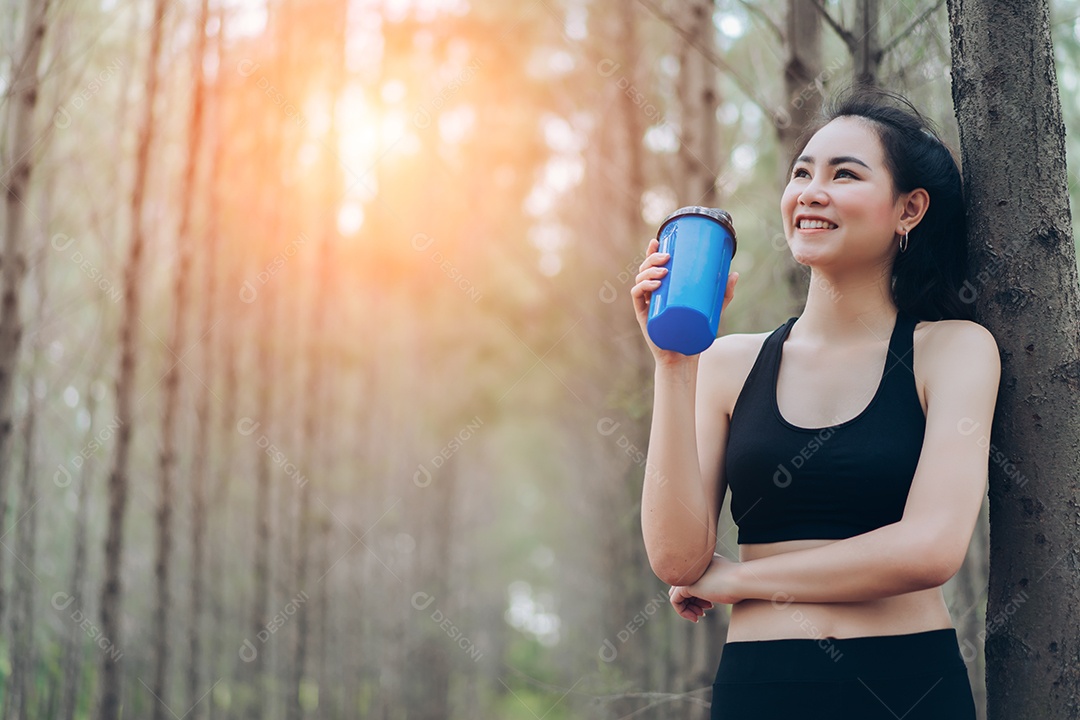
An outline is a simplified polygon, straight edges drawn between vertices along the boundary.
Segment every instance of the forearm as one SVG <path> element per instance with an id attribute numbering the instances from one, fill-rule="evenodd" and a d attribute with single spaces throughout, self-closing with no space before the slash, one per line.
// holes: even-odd
<path id="1" fill-rule="evenodd" d="M 782 553 L 740 563 L 735 574 L 735 593 L 739 598 L 772 600 L 776 602 L 855 602 L 893 596 L 943 585 L 941 565 L 928 550 L 930 546 L 915 530 L 899 522 L 866 533 L 818 547 Z"/>
<path id="2" fill-rule="evenodd" d="M 697 364 L 696 360 L 677 367 L 657 366 L 652 422 L 642 495 L 641 520 L 644 540 L 652 569 L 661 579 L 670 584 L 688 584 L 696 580 L 708 567 L 715 548 L 715 527 L 711 528 L 710 507 L 701 476 L 695 429 L 695 403 Z"/>

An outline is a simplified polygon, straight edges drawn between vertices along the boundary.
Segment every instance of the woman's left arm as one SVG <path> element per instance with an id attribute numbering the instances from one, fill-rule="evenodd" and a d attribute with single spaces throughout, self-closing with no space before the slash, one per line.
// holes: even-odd
<path id="1" fill-rule="evenodd" d="M 739 563 L 717 556 L 705 574 L 693 585 L 673 589 L 672 600 L 677 607 L 684 598 L 697 597 L 715 603 L 729 604 L 744 599 L 764 599 L 776 602 L 849 602 L 869 600 L 941 586 L 961 568 L 986 491 L 991 429 L 1001 372 L 999 351 L 991 332 L 974 322 L 942 320 L 923 340 L 931 344 L 919 358 L 928 366 L 919 370 L 925 379 L 927 414 L 924 442 L 901 521 L 820 547 L 789 552 Z"/>

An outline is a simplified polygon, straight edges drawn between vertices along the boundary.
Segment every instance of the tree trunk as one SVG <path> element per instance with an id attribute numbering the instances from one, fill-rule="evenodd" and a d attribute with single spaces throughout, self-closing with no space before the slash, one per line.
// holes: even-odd
<path id="1" fill-rule="evenodd" d="M 249 665 L 252 697 L 247 709 L 250 720 L 259 720 L 275 712 L 265 700 L 280 693 L 280 683 L 270 683 L 273 666 L 269 661 L 273 653 L 272 636 L 263 642 L 268 621 L 273 615 L 269 609 L 273 589 L 270 558 L 272 547 L 271 519 L 273 508 L 271 479 L 274 472 L 265 448 L 265 442 L 276 442 L 283 429 L 276 419 L 279 385 L 275 352 L 282 350 L 280 323 L 283 288 L 271 282 L 262 286 L 253 302 L 257 304 L 255 336 L 257 340 L 256 362 L 257 404 L 254 430 L 250 435 L 255 441 L 248 450 L 255 453 L 256 500 L 253 517 L 255 524 L 254 582 L 250 620 L 251 635 L 246 642 L 252 643 L 256 651 Z M 276 195 L 277 185 L 266 184 L 261 189 L 261 217 L 265 218 L 265 252 L 269 258 L 278 251 L 279 241 L 285 237 L 282 204 Z M 261 147 L 265 148 L 265 177 L 281 177 L 281 153 L 276 151 L 282 142 L 281 113 L 265 112 L 262 120 Z M 268 38 L 276 31 L 280 33 L 271 43 L 277 69 L 282 66 L 283 38 L 287 36 L 280 13 L 282 8 L 276 8 L 267 0 Z"/>
<path id="2" fill-rule="evenodd" d="M 194 86 L 188 127 L 189 141 L 181 193 L 180 223 L 177 239 L 177 265 L 174 280 L 171 330 L 166 361 L 168 367 L 163 380 L 164 389 L 162 431 L 162 445 L 158 463 L 160 490 L 158 517 L 157 551 L 155 571 L 157 590 L 157 601 L 154 624 L 155 668 L 152 691 L 155 698 L 153 720 L 167 720 L 167 714 L 172 714 L 168 689 L 168 668 L 170 656 L 169 629 L 171 622 L 170 568 L 173 540 L 173 508 L 175 501 L 173 488 L 176 471 L 177 424 L 182 366 L 181 358 L 185 352 L 193 243 L 190 225 L 202 127 L 203 76 L 202 72 L 207 14 L 207 0 L 202 0 L 199 18 L 196 22 L 194 60 Z M 201 533 L 202 512 L 199 495 L 202 483 L 201 475 L 196 472 L 192 485 L 195 498 L 192 534 Z M 192 596 L 201 592 L 201 548 L 196 544 L 193 561 Z M 193 628 L 189 635 L 194 657 L 198 657 L 199 634 Z M 199 696 L 194 694 L 184 708 L 190 708 Z"/>
<path id="3" fill-rule="evenodd" d="M 312 283 L 313 292 L 309 300 L 310 316 L 306 325 L 309 332 L 306 363 L 306 377 L 303 385 L 306 401 L 302 430 L 301 446 L 304 450 L 305 466 L 309 477 L 324 476 L 318 469 L 326 444 L 320 441 L 325 435 L 325 426 L 320 427 L 320 420 L 327 417 L 330 358 L 326 356 L 328 316 L 330 301 L 330 279 L 336 247 L 336 206 L 343 193 L 337 150 L 340 146 L 337 121 L 332 99 L 329 126 L 321 142 L 323 147 L 322 174 L 325 183 L 322 200 L 326 205 L 323 211 L 322 242 L 313 249 L 314 256 Z M 344 85 L 347 6 L 345 0 L 338 0 L 328 10 L 325 24 L 320 24 L 320 33 L 329 45 L 328 94 L 331 99 L 340 97 Z M 299 720 L 304 714 L 301 702 L 301 694 L 306 668 L 311 623 L 308 602 L 300 604 L 296 612 L 290 701 L 287 707 L 287 720 Z M 309 579 L 308 570 L 311 565 L 314 513 L 311 507 L 311 481 L 298 482 L 298 522 L 296 538 L 295 576 L 297 588 L 306 592 Z M 325 591 L 327 582 L 321 584 L 320 592 Z"/>
<path id="4" fill-rule="evenodd" d="M 876 86 L 878 82 L 879 69 L 882 57 L 879 39 L 880 8 L 878 0 L 857 0 L 856 6 L 855 23 L 853 31 L 854 41 L 853 55 L 854 67 L 854 80 L 857 85 Z"/>
<path id="5" fill-rule="evenodd" d="M 118 432 L 116 450 L 109 481 L 109 509 L 107 534 L 105 544 L 105 577 L 101 594 L 102 635 L 115 647 L 122 647 L 120 618 L 122 597 L 123 526 L 127 502 L 129 460 L 134 416 L 133 397 L 135 391 L 137 335 L 139 323 L 142 259 L 145 241 L 142 225 L 143 203 L 150 161 L 150 152 L 155 126 L 155 103 L 158 81 L 158 66 L 167 0 L 156 0 L 150 35 L 150 50 L 147 62 L 147 83 L 139 131 L 131 207 L 131 241 L 124 276 L 124 301 L 120 332 L 120 366 L 116 382 Z M 118 659 L 103 652 L 98 720 L 120 720 L 122 676 Z"/>
<path id="6" fill-rule="evenodd" d="M 17 523 L 14 556 L 19 560 L 14 573 L 15 593 L 11 616 L 11 630 L 9 650 L 11 667 L 10 690 L 10 704 L 4 716 L 13 720 L 22 720 L 34 717 L 32 691 L 34 684 L 33 669 L 35 663 L 33 637 L 33 609 L 35 601 L 35 542 L 39 500 L 36 486 L 34 450 L 37 417 L 35 392 L 30 386 L 23 430 L 24 443 L 19 491 L 20 506 Z"/>
<path id="7" fill-rule="evenodd" d="M 680 143 L 678 151 L 679 205 L 699 205 L 715 207 L 718 195 L 716 185 L 719 162 L 719 130 L 716 114 L 719 101 L 717 68 L 707 58 L 716 52 L 716 28 L 712 20 L 715 7 L 713 0 L 693 0 L 680 4 L 675 21 L 691 35 L 692 40 L 685 41 L 681 38 L 675 41 L 680 65 L 676 88 L 680 112 Z M 639 109 L 635 107 L 628 112 L 640 113 Z"/>
<path id="8" fill-rule="evenodd" d="M 70 583 L 71 607 L 84 608 L 84 591 L 87 562 L 87 528 L 92 484 L 97 468 L 97 452 L 88 456 L 72 480 L 72 491 L 76 493 L 77 503 L 73 544 L 73 560 Z M 61 720 L 73 720 L 77 706 L 82 664 L 82 641 L 85 635 L 77 623 L 72 622 L 68 624 L 62 667 L 63 689 L 57 717 Z M 95 380 L 87 385 L 87 409 L 89 420 L 83 447 L 87 447 L 95 436 L 94 421 L 97 402 L 94 391 Z"/>
<path id="9" fill-rule="evenodd" d="M 13 163 L 3 180 L 5 190 L 5 219 L 2 260 L 0 264 L 0 388 L 0 537 L 5 533 L 4 525 L 7 512 L 7 483 L 13 461 L 12 442 L 14 419 L 13 386 L 18 367 L 23 330 L 20 299 L 26 270 L 25 247 L 25 219 L 34 160 L 33 151 L 38 140 L 35 136 L 34 118 L 40 86 L 39 65 L 47 24 L 48 0 L 33 0 L 27 4 L 21 51 L 15 63 L 10 85 L 4 93 L 14 101 L 9 111 L 12 124 L 10 154 Z M 0 552 L 0 624 L 3 619 L 6 602 L 4 564 L 8 553 Z"/>
<path id="10" fill-rule="evenodd" d="M 200 376 L 203 386 L 198 395 L 196 414 L 196 425 L 191 473 L 192 514 L 190 538 L 191 546 L 190 618 L 186 708 L 190 708 L 191 720 L 201 720 L 205 715 L 206 707 L 211 700 L 203 702 L 202 669 L 204 662 L 202 649 L 205 551 L 206 543 L 206 477 L 209 467 L 210 395 L 208 384 L 212 382 L 212 372 L 215 284 L 213 236 L 205 233 L 203 306 L 198 341 L 202 347 Z M 188 129 L 189 147 L 181 197 L 182 207 L 178 240 L 181 259 L 178 269 L 176 292 L 177 310 L 182 310 L 187 294 L 186 281 L 180 278 L 187 275 L 196 234 L 190 228 L 197 170 L 202 143 L 205 84 L 203 66 L 206 53 L 206 35 L 209 18 L 209 0 L 202 0 L 195 26 L 196 37 L 193 58 L 194 83 Z M 178 347 L 183 353 L 183 343 L 178 339 Z M 182 330 L 182 321 L 175 328 Z"/>
<path id="11" fill-rule="evenodd" d="M 784 77 L 785 105 L 775 118 L 779 148 L 778 158 L 779 176 L 783 186 L 787 181 L 787 171 L 795 143 L 802 132 L 820 109 L 824 84 L 827 79 L 822 72 L 822 25 L 821 14 L 806 0 L 787 0 Z"/>
<path id="12" fill-rule="evenodd" d="M 12 613 L 10 655 L 12 673 L 10 685 L 10 707 L 6 716 L 15 720 L 24 720 L 39 715 L 34 698 L 36 656 L 34 644 L 34 608 L 36 604 L 36 544 L 39 510 L 37 457 L 35 453 L 39 405 L 37 385 L 45 380 L 32 376 L 27 386 L 27 401 L 23 430 L 23 449 L 20 483 L 20 505 L 14 555 L 19 561 L 15 571 L 15 601 Z M 42 247 L 34 264 L 36 269 L 37 312 L 32 326 L 40 328 L 44 325 L 43 310 L 45 303 L 45 255 Z M 34 339 L 31 350 L 31 368 L 39 368 L 42 351 L 42 335 L 40 331 L 33 335 Z"/>
<path id="13" fill-rule="evenodd" d="M 253 517 L 256 526 L 252 602 L 250 621 L 251 635 L 248 642 L 256 644 L 255 655 L 250 662 L 252 700 L 249 706 L 248 717 L 252 720 L 262 720 L 264 712 L 264 700 L 269 691 L 265 676 L 268 668 L 267 657 L 271 648 L 258 640 L 267 625 L 269 601 L 271 591 L 270 562 L 271 466 L 267 455 L 257 441 L 249 451 L 256 453 L 256 503 Z M 263 436 L 272 437 L 272 426 L 268 421 L 275 412 L 276 383 L 274 373 L 274 349 L 280 345 L 273 341 L 277 318 L 277 293 L 264 289 L 259 300 L 258 329 L 257 375 L 259 401 L 257 408 L 257 438 Z"/>
<path id="14" fill-rule="evenodd" d="M 976 428 L 990 443 L 990 565 L 986 636 L 988 716 L 991 720 L 1026 717 L 1071 719 L 1080 715 L 1080 676 L 1075 672 L 1080 630 L 1076 598 L 1080 591 L 1080 570 L 1075 552 L 1080 458 L 1080 335 L 1080 307 L 1075 250 L 1070 225 L 1063 123 L 1054 65 L 1047 0 L 1017 3 L 1000 0 L 949 0 L 948 5 L 952 32 L 953 96 L 959 128 L 969 211 L 972 272 L 961 296 L 976 303 L 976 318 L 995 333 L 1002 357 L 1002 378 L 993 428 Z"/>
<path id="15" fill-rule="evenodd" d="M 786 58 L 784 68 L 785 106 L 774 117 L 778 141 L 778 174 L 781 189 L 787 184 L 787 173 L 797 139 L 820 110 L 825 83 L 830 76 L 822 70 L 822 14 L 806 0 L 787 0 L 786 29 Z M 809 270 L 794 260 L 790 253 L 784 252 L 781 263 L 784 285 L 789 289 L 786 314 L 799 314 L 807 296 L 809 284 Z M 783 240 L 782 230 L 774 224 L 777 240 Z"/>
<path id="16" fill-rule="evenodd" d="M 236 294 L 223 293 L 220 299 L 214 279 L 221 273 L 224 289 L 241 287 L 242 281 L 237 267 L 238 259 L 221 240 L 222 175 L 227 129 L 223 106 L 226 98 L 226 74 L 219 71 L 215 75 L 214 95 L 211 105 L 214 110 L 214 128 L 208 175 L 209 195 L 202 270 L 206 283 L 204 294 L 204 326 L 207 318 L 216 312 L 223 331 L 218 335 L 207 335 L 203 350 L 207 355 L 216 352 L 216 364 L 223 374 L 219 421 L 217 465 L 212 469 L 214 480 L 210 494 L 208 530 L 214 548 L 233 548 L 230 496 L 235 441 L 237 434 L 236 408 L 239 386 L 236 351 L 236 330 L 240 325 Z M 211 674 L 235 690 L 235 648 L 240 644 L 234 629 L 241 623 L 228 620 L 226 606 L 227 590 L 226 553 L 212 552 L 209 558 L 208 568 L 211 612 L 211 659 L 207 666 Z M 217 8 L 218 28 L 216 43 L 217 68 L 225 67 L 226 13 L 223 4 Z M 212 386 L 214 358 L 204 358 L 204 380 Z M 212 693 L 207 702 L 207 717 L 212 719 L 221 715 Z M 199 426 L 210 425 L 209 410 Z"/>

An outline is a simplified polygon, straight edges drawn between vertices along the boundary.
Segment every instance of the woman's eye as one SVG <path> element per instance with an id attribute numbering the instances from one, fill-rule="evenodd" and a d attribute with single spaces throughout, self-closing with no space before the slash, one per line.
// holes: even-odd
<path id="1" fill-rule="evenodd" d="M 803 168 L 798 168 L 793 171 L 792 176 L 793 178 L 802 177 L 809 177 L 809 173 Z"/>
<path id="2" fill-rule="evenodd" d="M 839 169 L 836 173 L 836 177 L 847 177 L 857 179 L 857 176 L 849 170 L 845 169 Z"/>

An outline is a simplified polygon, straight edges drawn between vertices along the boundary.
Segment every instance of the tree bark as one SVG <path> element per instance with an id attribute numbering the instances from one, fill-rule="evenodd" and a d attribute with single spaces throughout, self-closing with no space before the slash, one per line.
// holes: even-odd
<path id="1" fill-rule="evenodd" d="M 993 428 L 976 428 L 990 443 L 990 563 L 986 637 L 988 716 L 991 720 L 1022 717 L 1069 718 L 1080 716 L 1080 675 L 1076 671 L 1080 626 L 1076 598 L 1080 591 L 1080 569 L 1076 554 L 1076 516 L 1080 502 L 1080 417 L 1080 294 L 1070 222 L 1063 124 L 1054 64 L 1047 0 L 1017 3 L 1000 0 L 949 0 L 953 65 L 953 97 L 959 129 L 969 212 L 969 237 L 973 270 L 962 297 L 975 303 L 977 319 L 995 333 L 1002 357 L 1002 378 Z"/>
<path id="2" fill-rule="evenodd" d="M 785 105 L 775 118 L 779 147 L 778 159 L 779 175 L 785 185 L 790 156 L 799 136 L 820 109 L 826 78 L 822 71 L 822 23 L 820 13 L 805 0 L 787 0 L 784 76 Z"/>
<path id="3" fill-rule="evenodd" d="M 97 468 L 97 453 L 92 453 L 85 461 L 72 479 L 72 490 L 77 496 L 77 502 L 73 546 L 73 561 L 69 586 L 72 600 L 71 607 L 80 608 L 84 607 L 85 580 L 87 563 L 87 528 L 92 484 Z M 68 626 L 62 665 L 63 689 L 57 717 L 61 720 L 73 720 L 77 704 L 81 678 L 83 630 L 75 622 Z M 97 402 L 94 392 L 95 380 L 87 385 L 87 409 L 89 420 L 84 447 L 95 437 L 94 420 Z"/>
<path id="4" fill-rule="evenodd" d="M 25 247 L 25 222 L 31 178 L 34 167 L 33 151 L 36 145 L 34 119 L 40 86 L 39 65 L 46 31 L 49 0 L 31 0 L 27 5 L 21 51 L 15 64 L 10 86 L 4 93 L 14 100 L 10 112 L 12 126 L 10 147 L 12 164 L 3 181 L 5 189 L 5 218 L 2 261 L 0 265 L 0 278 L 2 285 L 0 292 L 0 537 L 5 532 L 4 525 L 7 512 L 7 484 L 13 461 L 12 443 L 14 420 L 13 385 L 18 368 L 23 329 L 21 314 L 21 294 L 26 270 Z M 7 553 L 0 552 L 0 624 L 3 619 L 6 601 L 4 578 L 4 564 Z"/>
<path id="5" fill-rule="evenodd" d="M 5 715 L 13 720 L 23 720 L 35 717 L 32 693 L 34 681 L 35 650 L 33 640 L 33 610 L 35 603 L 35 546 L 39 499 L 36 486 L 34 449 L 36 439 L 37 401 L 32 386 L 27 394 L 28 402 L 23 429 L 24 443 L 19 491 L 20 505 L 15 543 L 18 565 L 14 568 L 15 596 L 11 616 L 11 631 L 9 651 L 12 674 L 10 680 L 10 705 Z"/>
<path id="6" fill-rule="evenodd" d="M 36 649 L 34 643 L 34 608 L 37 603 L 36 590 L 37 576 L 35 572 L 36 560 L 37 525 L 39 516 L 38 475 L 36 451 L 39 403 L 36 385 L 45 381 L 32 375 L 27 386 L 27 402 L 23 427 L 23 449 L 19 492 L 20 502 L 14 555 L 18 560 L 15 575 L 16 592 L 11 625 L 10 661 L 12 670 L 10 686 L 10 705 L 5 716 L 17 720 L 31 719 L 39 715 L 34 696 L 35 681 Z M 42 247 L 34 264 L 36 269 L 37 312 L 32 325 L 40 329 L 44 324 L 43 311 L 45 303 L 45 255 Z M 41 367 L 42 336 L 40 331 L 34 334 L 31 352 L 31 368 Z"/>
<path id="7" fill-rule="evenodd" d="M 122 602 L 123 526 L 127 503 L 128 469 L 133 427 L 137 353 L 137 338 L 140 308 L 142 260 L 146 238 L 142 226 L 143 204 L 150 161 L 150 153 L 155 127 L 155 102 L 159 77 L 158 68 L 167 0 L 156 0 L 150 35 L 150 49 L 147 61 L 147 83 L 140 125 L 131 206 L 131 240 L 124 276 L 124 300 L 120 331 L 120 366 L 116 381 L 118 431 L 116 449 L 109 481 L 109 509 L 107 534 L 105 544 L 105 577 L 101 593 L 102 635 L 116 647 L 122 647 L 120 617 Z M 117 660 L 106 653 L 101 658 L 99 720 L 119 720 L 122 703 L 122 668 Z"/>
<path id="8" fill-rule="evenodd" d="M 829 78 L 829 73 L 823 72 L 822 49 L 822 16 L 807 0 L 787 0 L 786 31 L 786 58 L 784 68 L 785 106 L 774 117 L 778 141 L 778 176 L 781 188 L 786 185 L 789 165 L 798 138 L 820 110 L 825 83 Z M 797 314 L 805 301 L 809 285 L 809 271 L 784 252 L 782 263 L 784 284 L 789 290 L 787 302 L 790 313 Z"/>
<path id="9" fill-rule="evenodd" d="M 174 279 L 171 329 L 166 360 L 168 365 L 163 382 L 164 388 L 162 430 L 162 446 L 158 460 L 160 496 L 157 520 L 157 550 L 155 570 L 157 600 L 154 622 L 155 667 L 152 691 L 155 697 L 153 720 L 165 720 L 173 712 L 169 703 L 168 670 L 170 655 L 169 633 L 171 608 L 170 580 L 173 531 L 174 482 L 176 473 L 177 424 L 181 384 L 182 360 L 186 344 L 193 244 L 191 226 L 192 208 L 202 129 L 203 89 L 203 61 L 208 2 L 202 0 L 195 31 L 193 94 L 188 126 L 189 142 L 180 197 L 180 223 L 177 238 L 177 264 Z M 195 536 L 201 533 L 202 513 L 201 500 L 202 476 L 193 472 L 194 512 L 192 531 Z M 201 593 L 201 546 L 195 541 L 191 589 L 194 599 Z M 193 656 L 198 658 L 199 634 L 194 625 L 189 635 Z M 199 696 L 193 694 L 185 708 L 190 708 Z"/>
<path id="10" fill-rule="evenodd" d="M 324 180 L 321 243 L 313 249 L 314 256 L 312 283 L 313 292 L 309 300 L 310 316 L 306 324 L 309 331 L 306 356 L 306 376 L 303 386 L 306 400 L 301 439 L 309 479 L 298 484 L 298 522 L 296 536 L 295 578 L 297 589 L 307 591 L 308 571 L 312 561 L 313 532 L 315 516 L 311 506 L 311 478 L 325 475 L 315 471 L 326 445 L 319 440 L 326 434 L 319 421 L 327 416 L 330 358 L 326 356 L 330 286 L 333 258 L 337 250 L 336 208 L 343 191 L 336 150 L 340 147 L 337 115 L 331 103 L 329 127 L 323 140 L 322 176 Z M 328 44 L 327 84 L 329 98 L 339 98 L 344 87 L 347 8 L 345 0 L 340 0 L 328 6 L 319 35 L 325 37 Z M 292 691 L 287 710 L 287 720 L 298 720 L 304 715 L 301 698 L 309 646 L 310 618 L 309 607 L 306 601 L 297 608 L 294 638 Z M 325 592 L 327 583 L 320 583 L 320 594 Z"/>
<path id="11" fill-rule="evenodd" d="M 716 113 L 719 102 L 719 86 L 717 69 L 707 58 L 708 54 L 716 52 L 716 29 L 712 20 L 715 7 L 714 0 L 694 0 L 681 4 L 675 21 L 691 35 L 692 40 L 684 41 L 680 38 L 676 43 L 679 62 L 679 72 L 676 85 L 680 114 L 680 143 L 678 151 L 680 196 L 679 204 L 715 207 L 718 195 L 716 185 L 720 161 L 719 146 L 719 131 Z M 640 112 L 635 106 L 626 110 L 636 114 Z"/>
<path id="12" fill-rule="evenodd" d="M 261 642 L 259 638 L 271 617 L 270 604 L 273 588 L 271 573 L 273 490 L 271 482 L 273 473 L 269 457 L 258 439 L 264 436 L 271 442 L 283 431 L 277 420 L 278 392 L 280 384 L 276 376 L 275 354 L 283 349 L 280 326 L 283 292 L 280 284 L 268 283 L 258 290 L 255 334 L 257 338 L 256 367 L 257 398 L 255 441 L 249 449 L 255 456 L 256 501 L 254 510 L 255 544 L 249 642 L 256 644 L 257 652 L 249 664 L 251 700 L 246 710 L 249 720 L 259 720 L 276 712 L 266 700 L 281 695 L 281 684 L 271 682 L 273 667 L 270 661 L 274 645 L 273 641 Z M 264 235 L 268 240 L 263 246 L 268 257 L 277 252 L 279 243 L 286 236 L 283 207 L 277 194 L 278 184 L 265 183 L 260 189 L 261 217 L 265 218 Z M 259 146 L 264 154 L 264 177 L 280 179 L 282 154 L 278 149 L 284 140 L 280 112 L 264 112 Z M 275 5 L 267 0 L 268 26 L 267 35 L 274 61 L 272 67 L 279 71 L 283 65 L 282 56 L 288 33 L 281 15 L 287 4 Z"/>
<path id="13" fill-rule="evenodd" d="M 878 0 L 857 0 L 854 31 L 853 32 L 855 43 L 852 50 L 854 65 L 854 80 L 857 85 L 870 86 L 877 86 L 880 65 L 882 58 L 879 37 L 880 9 Z"/>
<path id="14" fill-rule="evenodd" d="M 203 702 L 202 671 L 204 660 L 202 650 L 205 552 L 206 544 L 206 477 L 209 467 L 210 393 L 208 385 L 212 380 L 213 337 L 216 284 L 212 235 L 204 233 L 204 273 L 203 304 L 198 341 L 202 347 L 200 376 L 203 386 L 198 394 L 192 468 L 190 472 L 192 503 L 191 538 L 190 620 L 186 707 L 193 720 L 203 719 L 208 702 Z M 209 0 L 201 0 L 195 26 L 196 38 L 192 61 L 194 81 L 188 129 L 189 145 L 181 197 L 182 205 L 178 242 L 181 255 L 176 282 L 176 311 L 182 311 L 187 301 L 187 280 L 196 234 L 191 231 L 192 206 L 196 192 L 195 182 L 202 143 L 205 85 L 203 66 L 206 55 L 206 38 L 209 19 Z M 179 322 L 173 328 L 180 331 L 176 347 L 183 353 L 183 323 Z"/>
<path id="15" fill-rule="evenodd" d="M 233 547 L 230 500 L 231 480 L 237 431 L 236 409 L 239 386 L 236 338 L 240 315 L 237 311 L 238 296 L 225 294 L 219 299 L 215 279 L 220 272 L 225 289 L 242 287 L 236 254 L 228 252 L 228 246 L 222 242 L 223 167 L 227 131 L 225 104 L 228 75 L 219 71 L 215 75 L 214 95 L 210 104 L 213 109 L 213 143 L 210 153 L 208 179 L 209 193 L 202 271 L 206 278 L 204 318 L 216 311 L 222 328 L 220 334 L 208 334 L 203 350 L 207 354 L 217 354 L 204 359 L 204 380 L 210 386 L 215 363 L 222 373 L 222 401 L 220 405 L 217 463 L 212 470 L 213 479 L 208 510 L 208 530 L 212 547 Z M 234 629 L 242 624 L 237 620 L 230 621 L 227 614 L 226 553 L 215 552 L 210 555 L 207 571 L 211 611 L 211 659 L 207 666 L 213 675 L 235 688 L 235 655 L 228 650 L 240 645 Z M 226 59 L 225 40 L 227 14 L 223 4 L 217 6 L 218 29 L 216 43 L 217 68 L 224 68 Z M 217 718 L 220 714 L 212 693 L 207 704 L 207 718 Z M 210 425 L 208 414 L 199 425 Z"/>

